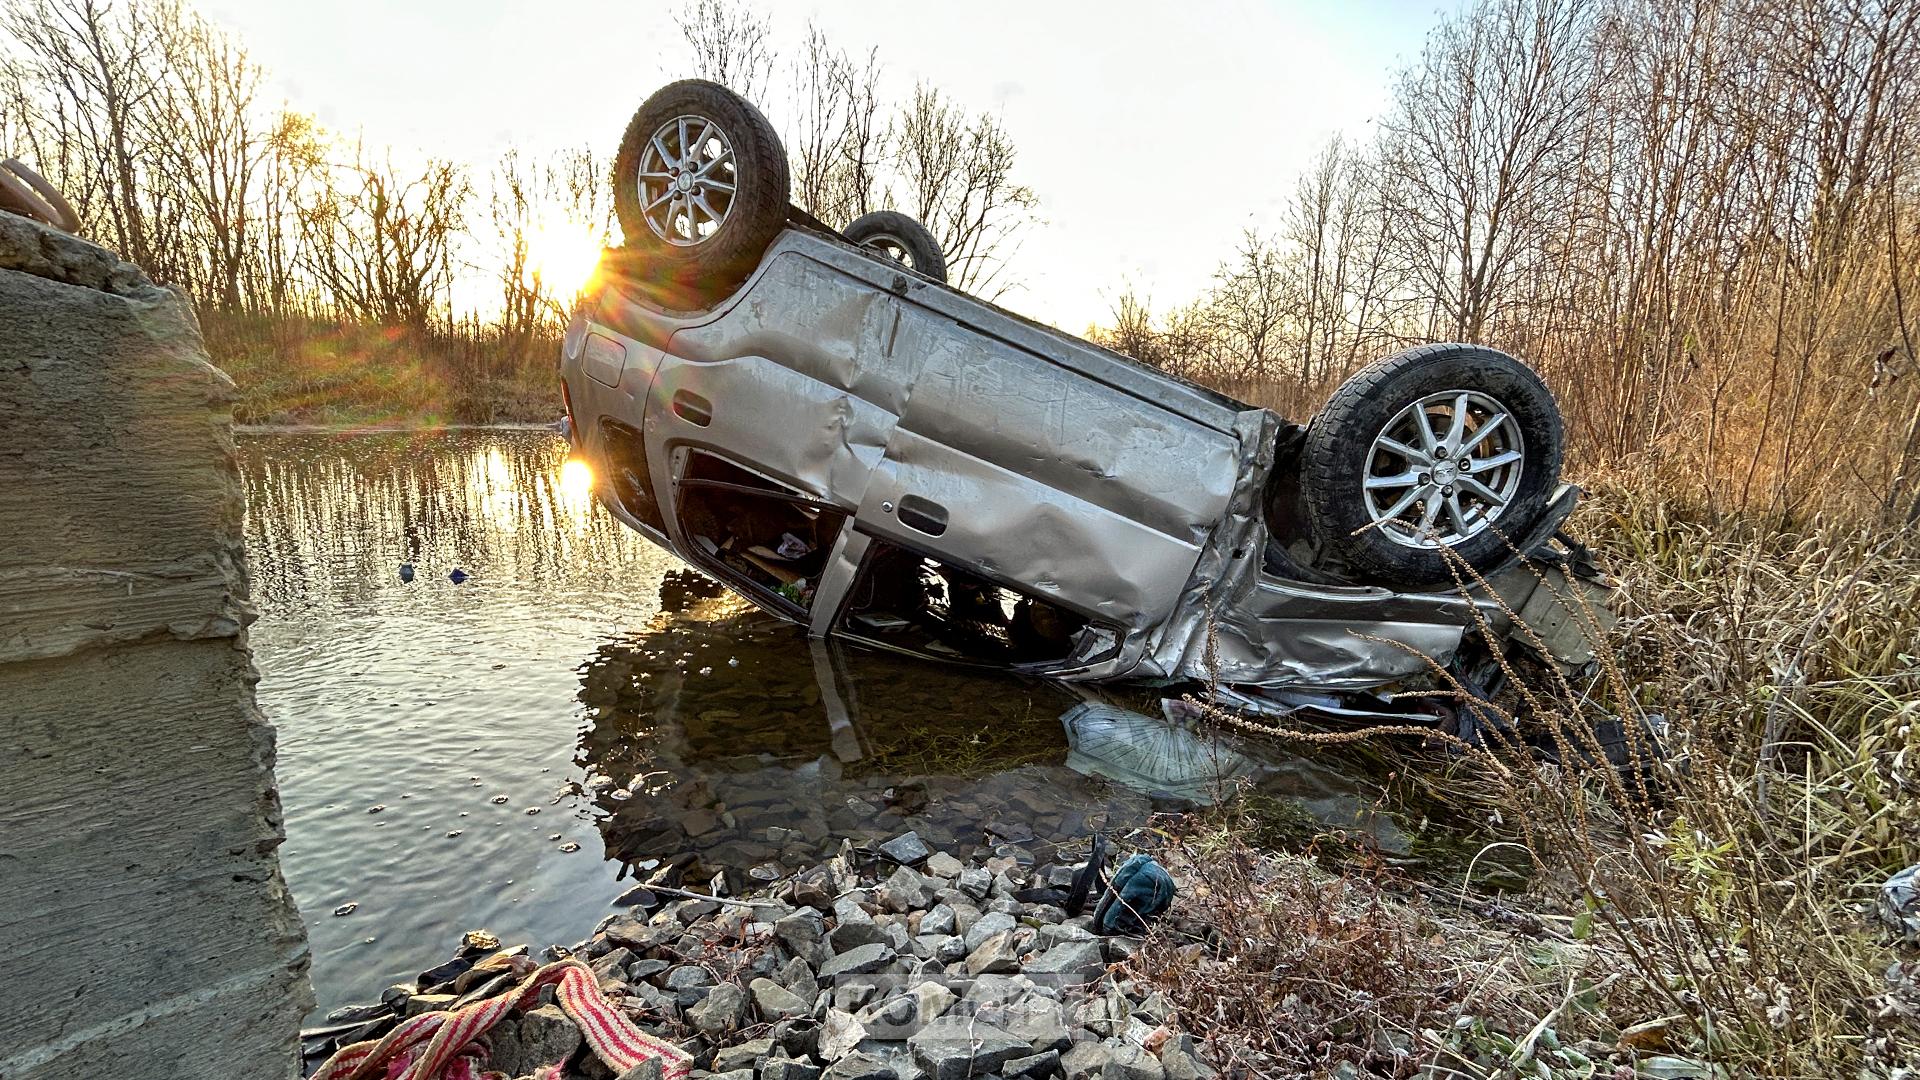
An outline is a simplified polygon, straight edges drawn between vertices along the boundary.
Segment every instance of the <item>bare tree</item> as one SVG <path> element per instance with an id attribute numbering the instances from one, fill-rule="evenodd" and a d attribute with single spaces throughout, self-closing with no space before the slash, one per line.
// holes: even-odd
<path id="1" fill-rule="evenodd" d="M 1502 299 L 1532 240 L 1554 211 L 1573 131 L 1588 100 L 1591 68 L 1585 49 L 1593 5 L 1582 0 L 1488 0 L 1436 29 L 1418 60 L 1400 77 L 1394 106 L 1385 121 L 1384 167 L 1395 172 L 1392 242 L 1401 253 L 1403 268 L 1435 303 L 1438 332 L 1461 340 L 1481 341 L 1497 303 Z"/>
<path id="2" fill-rule="evenodd" d="M 80 207 L 102 216 L 118 250 L 150 272 L 158 270 L 142 197 L 143 185 L 137 164 L 150 149 L 141 115 L 160 88 L 152 73 L 166 65 L 159 19 L 174 20 L 178 8 L 169 0 L 155 0 L 150 5 L 130 4 L 117 12 L 102 0 L 23 0 L 8 7 L 0 22 L 15 46 L 9 55 L 10 83 L 24 93 L 20 102 L 43 127 L 58 130 L 68 142 L 55 180 L 64 184 L 74 167 L 94 169 L 101 186 L 80 186 Z"/>
<path id="3" fill-rule="evenodd" d="M 1012 178 L 1017 151 L 1001 123 L 988 112 L 970 116 L 936 89 L 920 84 L 900 113 L 898 147 L 902 197 L 897 200 L 932 230 L 946 255 L 950 279 L 963 289 L 996 299 L 1015 285 L 1008 268 L 1021 232 L 1034 222 L 1038 201 L 1032 190 Z"/>
<path id="4" fill-rule="evenodd" d="M 876 50 L 857 63 L 830 45 L 817 27 L 810 27 L 792 72 L 796 121 L 789 129 L 788 149 L 796 204 L 828 224 L 843 225 L 875 207 L 876 190 L 891 151 L 891 128 L 879 126 L 882 110 L 878 92 L 879 66 Z"/>
<path id="5" fill-rule="evenodd" d="M 463 212 L 472 190 L 462 171 L 450 162 L 430 160 L 417 170 L 403 172 L 386 159 L 374 160 L 357 144 L 350 162 L 332 168 L 330 180 L 301 211 L 302 261 L 340 310 L 353 317 L 379 323 L 425 326 L 446 317 L 447 291 L 453 275 L 452 242 L 464 226 Z"/>
<path id="6" fill-rule="evenodd" d="M 674 18 L 693 54 L 694 74 L 727 87 L 760 105 L 769 88 L 777 56 L 770 42 L 771 30 L 766 19 L 751 10 L 726 0 L 693 0 L 678 11 Z"/>

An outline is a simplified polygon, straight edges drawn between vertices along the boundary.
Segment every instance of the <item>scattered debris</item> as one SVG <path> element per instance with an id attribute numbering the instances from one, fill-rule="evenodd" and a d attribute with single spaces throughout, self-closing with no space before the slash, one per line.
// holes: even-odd
<path id="1" fill-rule="evenodd" d="M 1920 863 L 1907 867 L 1891 876 L 1880 888 L 1879 913 L 1882 920 L 1907 943 L 1920 943 Z"/>

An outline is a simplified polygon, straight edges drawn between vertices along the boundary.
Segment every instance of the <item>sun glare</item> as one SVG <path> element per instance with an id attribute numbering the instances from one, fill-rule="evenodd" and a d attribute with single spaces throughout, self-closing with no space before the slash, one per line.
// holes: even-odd
<path id="1" fill-rule="evenodd" d="M 593 486 L 592 470 L 585 460 L 575 457 L 568 457 L 561 466 L 559 484 L 562 495 L 570 505 L 578 505 L 586 503 L 590 498 Z"/>
<path id="2" fill-rule="evenodd" d="M 585 288 L 597 267 L 602 251 L 600 240 L 592 231 L 576 225 L 560 225 L 541 228 L 528 237 L 529 271 L 548 292 L 564 301 L 570 300 Z"/>

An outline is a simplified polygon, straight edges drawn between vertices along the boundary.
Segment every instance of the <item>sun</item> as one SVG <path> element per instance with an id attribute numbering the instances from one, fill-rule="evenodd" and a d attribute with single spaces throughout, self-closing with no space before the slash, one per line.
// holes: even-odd
<path id="1" fill-rule="evenodd" d="M 569 302 L 585 289 L 597 267 L 602 253 L 602 242 L 596 231 L 573 224 L 541 226 L 528 236 L 528 263 L 529 285 L 534 278 L 546 292 L 563 302 Z"/>

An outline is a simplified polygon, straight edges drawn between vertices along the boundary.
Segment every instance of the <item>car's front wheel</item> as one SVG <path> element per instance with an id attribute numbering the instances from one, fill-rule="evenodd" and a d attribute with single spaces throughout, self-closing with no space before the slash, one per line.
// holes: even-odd
<path id="1" fill-rule="evenodd" d="M 1345 382 L 1309 426 L 1301 455 L 1301 500 L 1319 543 L 1355 577 L 1405 589 L 1452 583 L 1461 559 L 1481 571 L 1507 559 L 1511 547 L 1539 521 L 1559 480 L 1564 441 L 1562 419 L 1550 391 L 1529 367 L 1506 353 L 1476 345 L 1440 344 L 1411 349 L 1374 363 Z"/>
<path id="2" fill-rule="evenodd" d="M 698 79 L 675 82 L 653 93 L 633 116 L 622 139 L 614 164 L 614 204 L 624 239 L 619 270 L 678 306 L 694 306 L 729 292 L 750 274 L 785 223 L 791 179 L 785 152 L 769 120 L 748 101 L 717 83 Z"/>

